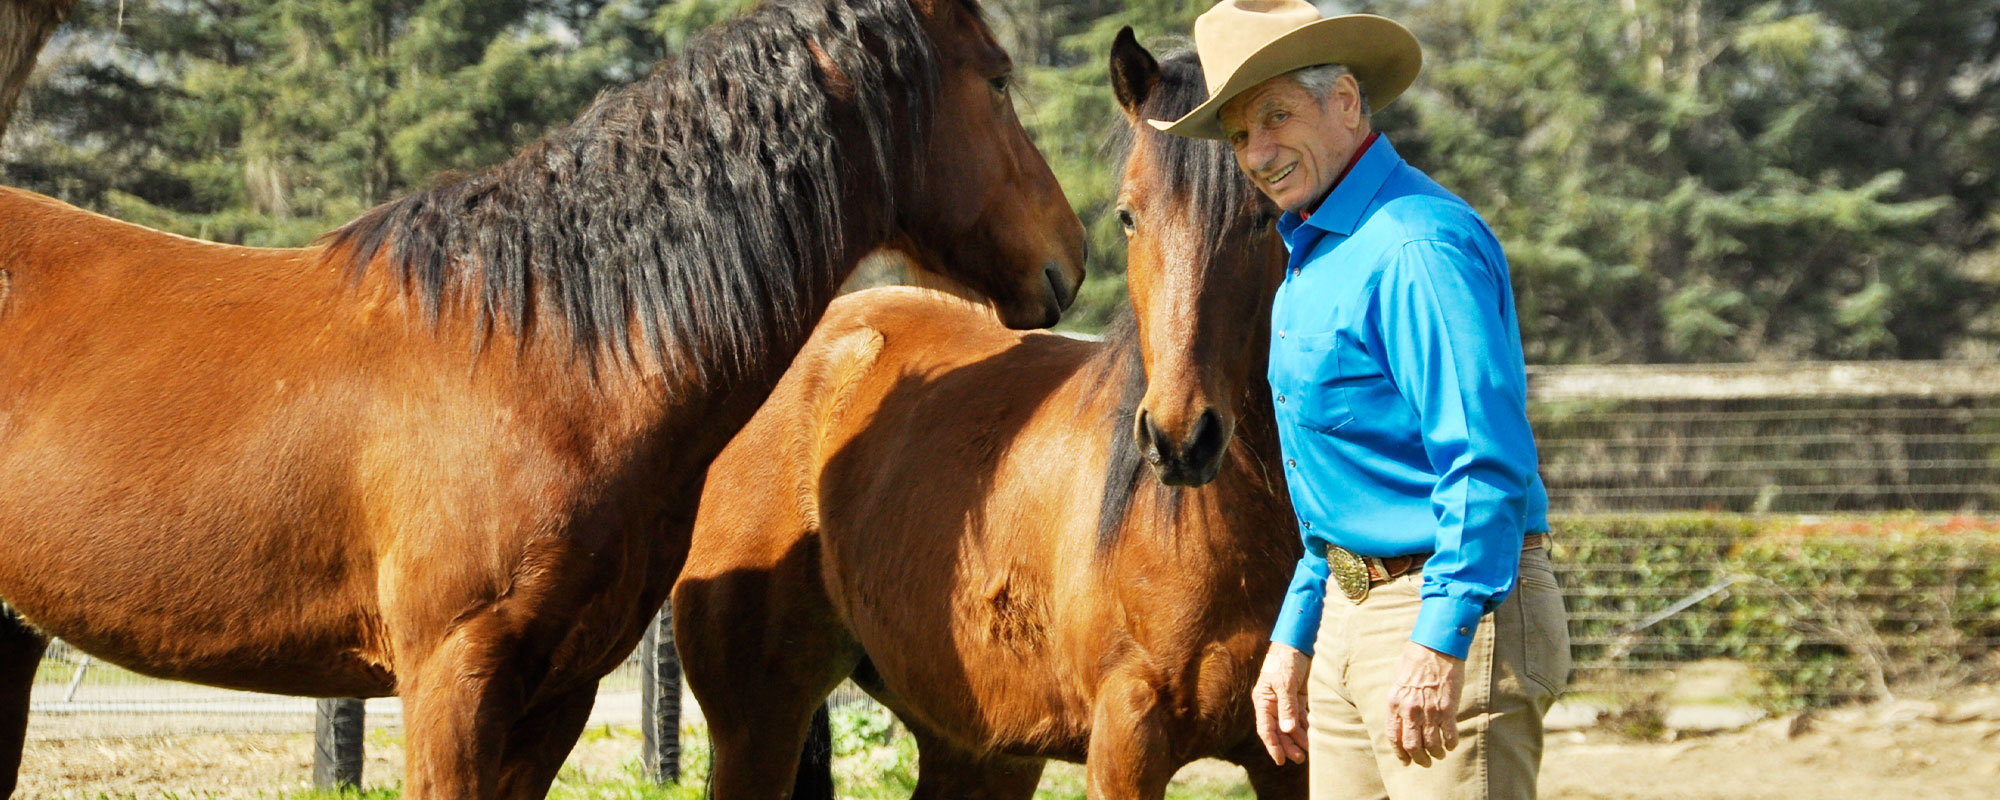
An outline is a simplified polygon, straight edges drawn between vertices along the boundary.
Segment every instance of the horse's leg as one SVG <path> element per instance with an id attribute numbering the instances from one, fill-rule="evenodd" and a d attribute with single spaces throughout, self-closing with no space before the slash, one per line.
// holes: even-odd
<path id="1" fill-rule="evenodd" d="M 487 610 L 461 622 L 416 668 L 405 672 L 399 687 L 406 723 L 406 800 L 495 800 L 508 738 L 525 711 L 526 686 L 518 663 L 521 637 L 498 614 Z"/>
<path id="2" fill-rule="evenodd" d="M 1027 800 L 1033 797 L 1045 763 L 1042 759 L 1023 759 L 1000 756 L 983 756 L 962 749 L 938 737 L 912 730 L 919 747 L 918 781 L 911 800 Z"/>
<path id="3" fill-rule="evenodd" d="M 1115 674 L 1101 683 L 1094 707 L 1086 767 L 1088 781 L 1087 796 L 1093 800 L 1157 800 L 1164 797 L 1165 788 L 1180 765 L 1174 761 L 1168 731 L 1169 715 L 1153 683 L 1130 674 Z"/>
<path id="4" fill-rule="evenodd" d="M 764 800 L 790 797 L 812 717 L 825 698 L 854 668 L 859 651 L 835 617 L 817 578 L 817 560 L 803 557 L 781 563 L 768 572 L 743 570 L 708 578 L 683 576 L 672 597 L 676 639 L 687 680 L 709 724 L 714 749 L 710 784 L 715 800 Z"/>
<path id="5" fill-rule="evenodd" d="M 1230 751 L 1224 758 L 1243 767 L 1256 797 L 1262 800 L 1305 800 L 1308 796 L 1308 769 L 1304 763 L 1275 764 L 1254 734 Z"/>
<path id="6" fill-rule="evenodd" d="M 824 694 L 817 697 L 800 697 L 789 691 L 775 691 L 762 702 L 733 705 L 744 713 L 713 713 L 704 702 L 704 717 L 709 721 L 713 752 L 710 786 L 714 800 L 789 798 L 792 794 L 800 755 L 814 711 Z"/>
<path id="7" fill-rule="evenodd" d="M 498 792 L 499 800 L 540 800 L 544 798 L 588 720 L 597 693 L 598 683 L 594 682 L 543 701 L 516 722 L 506 742 Z"/>
<path id="8" fill-rule="evenodd" d="M 0 607 L 0 800 L 10 797 L 15 789 L 24 744 L 29 713 L 31 689 L 40 660 L 48 644 L 48 639 L 27 626 L 4 607 Z"/>
<path id="9" fill-rule="evenodd" d="M 830 708 L 823 702 L 814 712 L 806 741 L 803 747 L 791 796 L 793 800 L 835 800 L 836 795 L 832 774 L 832 737 L 830 727 Z"/>

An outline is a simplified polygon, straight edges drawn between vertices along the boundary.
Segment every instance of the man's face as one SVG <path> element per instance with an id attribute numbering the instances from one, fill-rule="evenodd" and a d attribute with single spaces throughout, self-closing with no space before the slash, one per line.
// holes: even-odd
<path id="1" fill-rule="evenodd" d="M 1238 164 L 1260 190 L 1286 211 L 1301 212 L 1325 195 L 1367 134 L 1366 119 L 1360 115 L 1359 88 L 1352 77 L 1343 75 L 1323 103 L 1288 75 L 1269 79 L 1231 99 L 1220 111 L 1220 121 Z"/>

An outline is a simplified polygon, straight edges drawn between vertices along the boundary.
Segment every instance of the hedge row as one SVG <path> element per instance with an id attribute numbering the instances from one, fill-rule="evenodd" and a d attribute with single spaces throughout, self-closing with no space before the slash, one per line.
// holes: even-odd
<path id="1" fill-rule="evenodd" d="M 1578 516 L 1555 520 L 1555 558 L 1568 598 L 1581 688 L 1611 684 L 1616 675 L 1667 668 L 1707 658 L 1735 659 L 1753 668 L 1764 682 L 1763 702 L 1777 708 L 1870 699 L 1905 690 L 1929 691 L 1996 676 L 2000 661 L 2000 518 L 1892 516 L 1815 518 L 1708 515 Z M 1639 630 L 1634 628 L 1682 603 L 1687 607 Z"/>

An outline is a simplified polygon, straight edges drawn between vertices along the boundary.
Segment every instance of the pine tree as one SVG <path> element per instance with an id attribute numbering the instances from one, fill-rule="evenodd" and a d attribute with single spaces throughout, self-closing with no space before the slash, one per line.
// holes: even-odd
<path id="1" fill-rule="evenodd" d="M 447 170 L 469 170 L 496 162 L 549 128 L 573 118 L 597 92 L 641 75 L 666 52 L 653 24 L 661 3 L 615 0 L 425 0 L 276 0 L 266 3 L 148 3 L 119 7 L 115 0 L 84 2 L 73 23 L 52 47 L 47 79 L 29 97 L 29 128 L 10 138 L 6 164 L 10 181 L 137 222 L 215 240 L 271 245 L 298 244 Z"/>
<path id="2" fill-rule="evenodd" d="M 1384 117 L 1405 153 L 1487 214 L 1508 248 L 1533 361 L 1665 361 L 1944 356 L 1994 298 L 1994 283 L 1976 281 L 1962 268 L 1970 250 L 1991 245 L 1990 211 L 1994 195 L 1990 178 L 1954 188 L 1938 174 L 1990 174 L 1979 158 L 1923 136 L 1948 126 L 1969 140 L 1994 122 L 1993 0 L 1909 4 L 1951 9 L 1965 25 L 1954 53 L 1921 53 L 1922 25 L 1889 17 L 1835 13 L 1854 3 L 1693 0 L 1622 0 L 1614 13 L 1598 0 L 1440 0 L 1375 4 L 1410 22 L 1428 46 L 1427 71 L 1410 98 Z M 1941 79 L 1984 75 L 1984 87 L 1962 86 L 1960 127 L 1910 112 L 1934 92 L 1910 89 L 1911 98 L 1893 99 L 1918 73 Z"/>

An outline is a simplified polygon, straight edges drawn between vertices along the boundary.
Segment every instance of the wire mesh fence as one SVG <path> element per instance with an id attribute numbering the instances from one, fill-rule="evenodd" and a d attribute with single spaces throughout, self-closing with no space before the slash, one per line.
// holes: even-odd
<path id="1" fill-rule="evenodd" d="M 1752 664 L 1762 702 L 1821 705 L 1929 691 L 2000 672 L 2000 576 L 1971 554 L 2000 555 L 1991 538 L 1949 546 L 1885 533 L 1884 512 L 1917 512 L 1956 526 L 2000 509 L 2000 363 L 1846 363 L 1565 368 L 1531 370 L 1531 410 L 1552 512 L 1587 528 L 1605 514 L 1727 512 L 1780 521 L 1787 515 L 1861 515 L 1846 531 L 1823 532 L 1806 546 L 1756 557 L 1755 533 L 1740 526 L 1656 526 L 1631 539 L 1612 529 L 1557 558 L 1571 611 L 1577 690 L 1628 699 L 1660 691 L 1659 677 L 1709 659 Z"/>
<path id="2" fill-rule="evenodd" d="M 1748 681 L 1720 699 L 1752 702 L 1764 708 L 1820 706 L 1891 698 L 1902 694 L 1933 695 L 1960 684 L 2000 680 L 2000 520 L 1994 518 L 1901 516 L 1804 521 L 1787 518 L 1710 517 L 1685 521 L 1575 520 L 1577 532 L 1557 561 L 1568 602 L 1577 675 L 1571 689 L 1578 694 L 1608 695 L 1626 703 L 1666 691 L 1661 678 L 1693 665 L 1723 660 L 1742 666 Z"/>
<path id="3" fill-rule="evenodd" d="M 32 691 L 28 740 L 114 738 L 213 733 L 286 733 L 314 731 L 317 709 L 315 699 L 237 691 L 144 676 L 88 656 L 58 640 L 42 660 Z M 602 681 L 591 723 L 637 726 L 641 717 L 640 663 L 635 655 Z M 366 702 L 366 719 L 371 728 L 400 727 L 401 705 L 395 698 L 374 698 Z"/>
<path id="4" fill-rule="evenodd" d="M 1554 513 L 1668 511 L 1822 513 L 1903 510 L 1975 513 L 2000 509 L 2000 365 L 1949 363 L 1813 364 L 1540 369 L 1531 374 L 1532 407 L 1542 469 Z"/>

